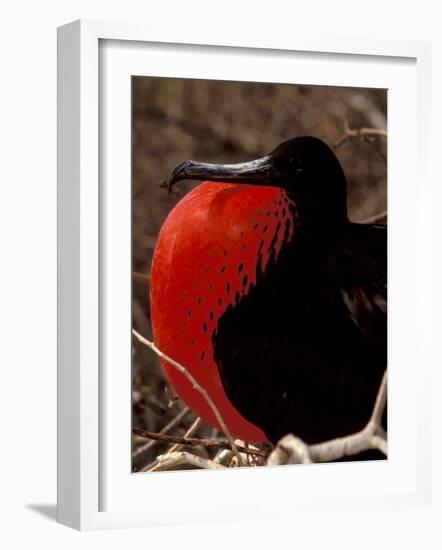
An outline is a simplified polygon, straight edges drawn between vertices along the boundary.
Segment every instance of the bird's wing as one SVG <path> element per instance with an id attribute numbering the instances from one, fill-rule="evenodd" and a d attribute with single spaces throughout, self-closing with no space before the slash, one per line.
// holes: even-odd
<path id="1" fill-rule="evenodd" d="M 387 227 L 383 225 L 373 225 L 351 224 L 349 229 L 334 245 L 328 257 L 328 264 L 334 300 L 343 305 L 347 313 L 355 324 L 370 342 L 384 350 L 386 349 L 387 317 Z"/>

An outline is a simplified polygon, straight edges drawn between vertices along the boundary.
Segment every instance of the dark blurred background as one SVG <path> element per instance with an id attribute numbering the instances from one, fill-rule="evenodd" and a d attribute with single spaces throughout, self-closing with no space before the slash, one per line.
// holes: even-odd
<path id="1" fill-rule="evenodd" d="M 353 138 L 339 144 L 347 126 L 357 130 L 365 127 L 387 130 L 387 91 L 383 90 L 331 87 L 135 77 L 133 81 L 133 284 L 133 323 L 136 330 L 147 337 L 151 337 L 149 298 L 149 277 L 152 254 L 158 232 L 167 214 L 180 198 L 197 183 L 193 182 L 180 184 L 171 196 L 162 186 L 173 166 L 183 160 L 192 159 L 210 162 L 238 162 L 256 158 L 270 151 L 282 141 L 301 135 L 311 135 L 322 139 L 335 149 L 348 180 L 348 208 L 351 221 L 359 221 L 386 210 L 387 192 L 386 139 L 374 137 Z M 184 405 L 175 399 L 163 376 L 156 356 L 135 340 L 133 360 L 133 425 L 156 433 L 161 430 L 182 411 Z M 151 441 L 146 449 L 146 440 L 134 437 L 134 470 L 139 470 L 167 448 L 164 444 Z M 173 428 L 173 433 L 182 434 L 194 419 L 191 413 L 184 414 Z M 197 435 L 214 436 L 210 427 L 201 424 Z"/>

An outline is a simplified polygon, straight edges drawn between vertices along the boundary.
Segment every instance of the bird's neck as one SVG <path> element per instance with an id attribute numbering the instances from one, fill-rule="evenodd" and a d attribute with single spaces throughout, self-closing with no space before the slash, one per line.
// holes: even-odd
<path id="1" fill-rule="evenodd" d="M 299 193 L 294 192 L 291 197 L 297 208 L 299 215 L 301 227 L 307 232 L 313 235 L 317 232 L 324 235 L 324 228 L 330 235 L 340 231 L 350 223 L 348 218 L 346 202 L 345 198 L 337 201 L 335 196 L 329 200 L 318 200 L 315 198 L 309 199 Z"/>

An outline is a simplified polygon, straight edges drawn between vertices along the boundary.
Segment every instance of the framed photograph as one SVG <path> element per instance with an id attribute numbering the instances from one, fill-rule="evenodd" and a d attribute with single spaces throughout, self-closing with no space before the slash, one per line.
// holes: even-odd
<path id="1" fill-rule="evenodd" d="M 348 38 L 308 40 L 299 36 L 273 44 L 236 42 L 194 43 L 185 36 L 160 36 L 139 25 L 78 21 L 59 28 L 58 64 L 59 302 L 58 521 L 81 530 L 222 520 L 278 518 L 333 509 L 341 512 L 430 507 L 431 492 L 429 404 L 431 359 L 426 345 L 430 319 L 430 258 L 425 252 L 430 237 L 426 214 L 431 198 L 425 160 L 430 110 L 428 91 L 430 44 Z"/>

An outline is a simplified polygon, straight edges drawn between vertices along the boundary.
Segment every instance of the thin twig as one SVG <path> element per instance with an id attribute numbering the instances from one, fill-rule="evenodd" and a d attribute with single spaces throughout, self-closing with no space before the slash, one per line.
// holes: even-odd
<path id="1" fill-rule="evenodd" d="M 171 435 L 152 432 L 134 427 L 133 432 L 135 435 L 153 440 L 177 444 L 180 446 L 186 445 L 187 446 L 202 446 L 208 448 L 215 448 L 230 449 L 231 447 L 228 441 L 219 440 L 207 438 L 198 438 L 190 437 L 186 435 L 182 436 Z M 266 457 L 267 453 L 260 449 L 255 449 L 245 446 L 236 444 L 238 451 L 245 454 L 257 455 L 262 457 Z"/>
<path id="2" fill-rule="evenodd" d="M 369 421 L 376 425 L 381 426 L 382 418 L 386 404 L 387 398 L 387 370 L 385 370 L 378 392 L 372 414 Z"/>
<path id="3" fill-rule="evenodd" d="M 237 458 L 239 466 L 243 466 L 244 464 L 233 438 L 215 404 L 210 396 L 205 389 L 201 387 L 191 373 L 183 366 L 165 354 L 156 347 L 154 343 L 148 340 L 141 335 L 133 328 L 132 332 L 137 339 L 151 349 L 161 358 L 166 361 L 185 376 L 192 385 L 192 387 L 202 395 L 212 410 L 219 424 L 224 432 L 230 443 L 232 450 Z"/>
<path id="4" fill-rule="evenodd" d="M 387 159 L 385 155 L 371 138 L 387 138 L 388 134 L 386 130 L 364 127 L 357 129 L 351 129 L 346 120 L 344 122 L 344 133 L 334 145 L 334 149 L 336 150 L 349 140 L 356 138 L 360 138 L 374 149 L 377 154 L 381 157 L 385 164 L 387 163 Z M 359 221 L 359 223 L 369 224 L 382 223 L 387 220 L 387 211 L 385 210 L 384 212 L 378 213 L 365 219 Z"/>
<path id="5" fill-rule="evenodd" d="M 185 439 L 193 436 L 200 426 L 203 420 L 199 417 L 197 417 L 193 423 L 184 435 Z M 181 449 L 183 445 L 181 444 L 175 444 L 169 449 L 168 453 L 175 452 Z"/>
<path id="6" fill-rule="evenodd" d="M 356 129 L 351 129 L 348 125 L 347 121 L 344 121 L 344 133 L 334 145 L 334 148 L 337 149 L 350 139 L 357 138 L 367 138 L 372 137 L 383 138 L 387 138 L 388 132 L 384 130 L 373 128 L 364 127 Z"/>
<path id="7" fill-rule="evenodd" d="M 189 409 L 186 405 L 166 426 L 165 425 L 159 433 L 163 435 L 169 431 L 177 426 L 183 419 L 189 411 Z M 132 458 L 134 460 L 139 460 L 156 444 L 158 440 L 152 440 L 137 448 L 134 452 Z"/>

